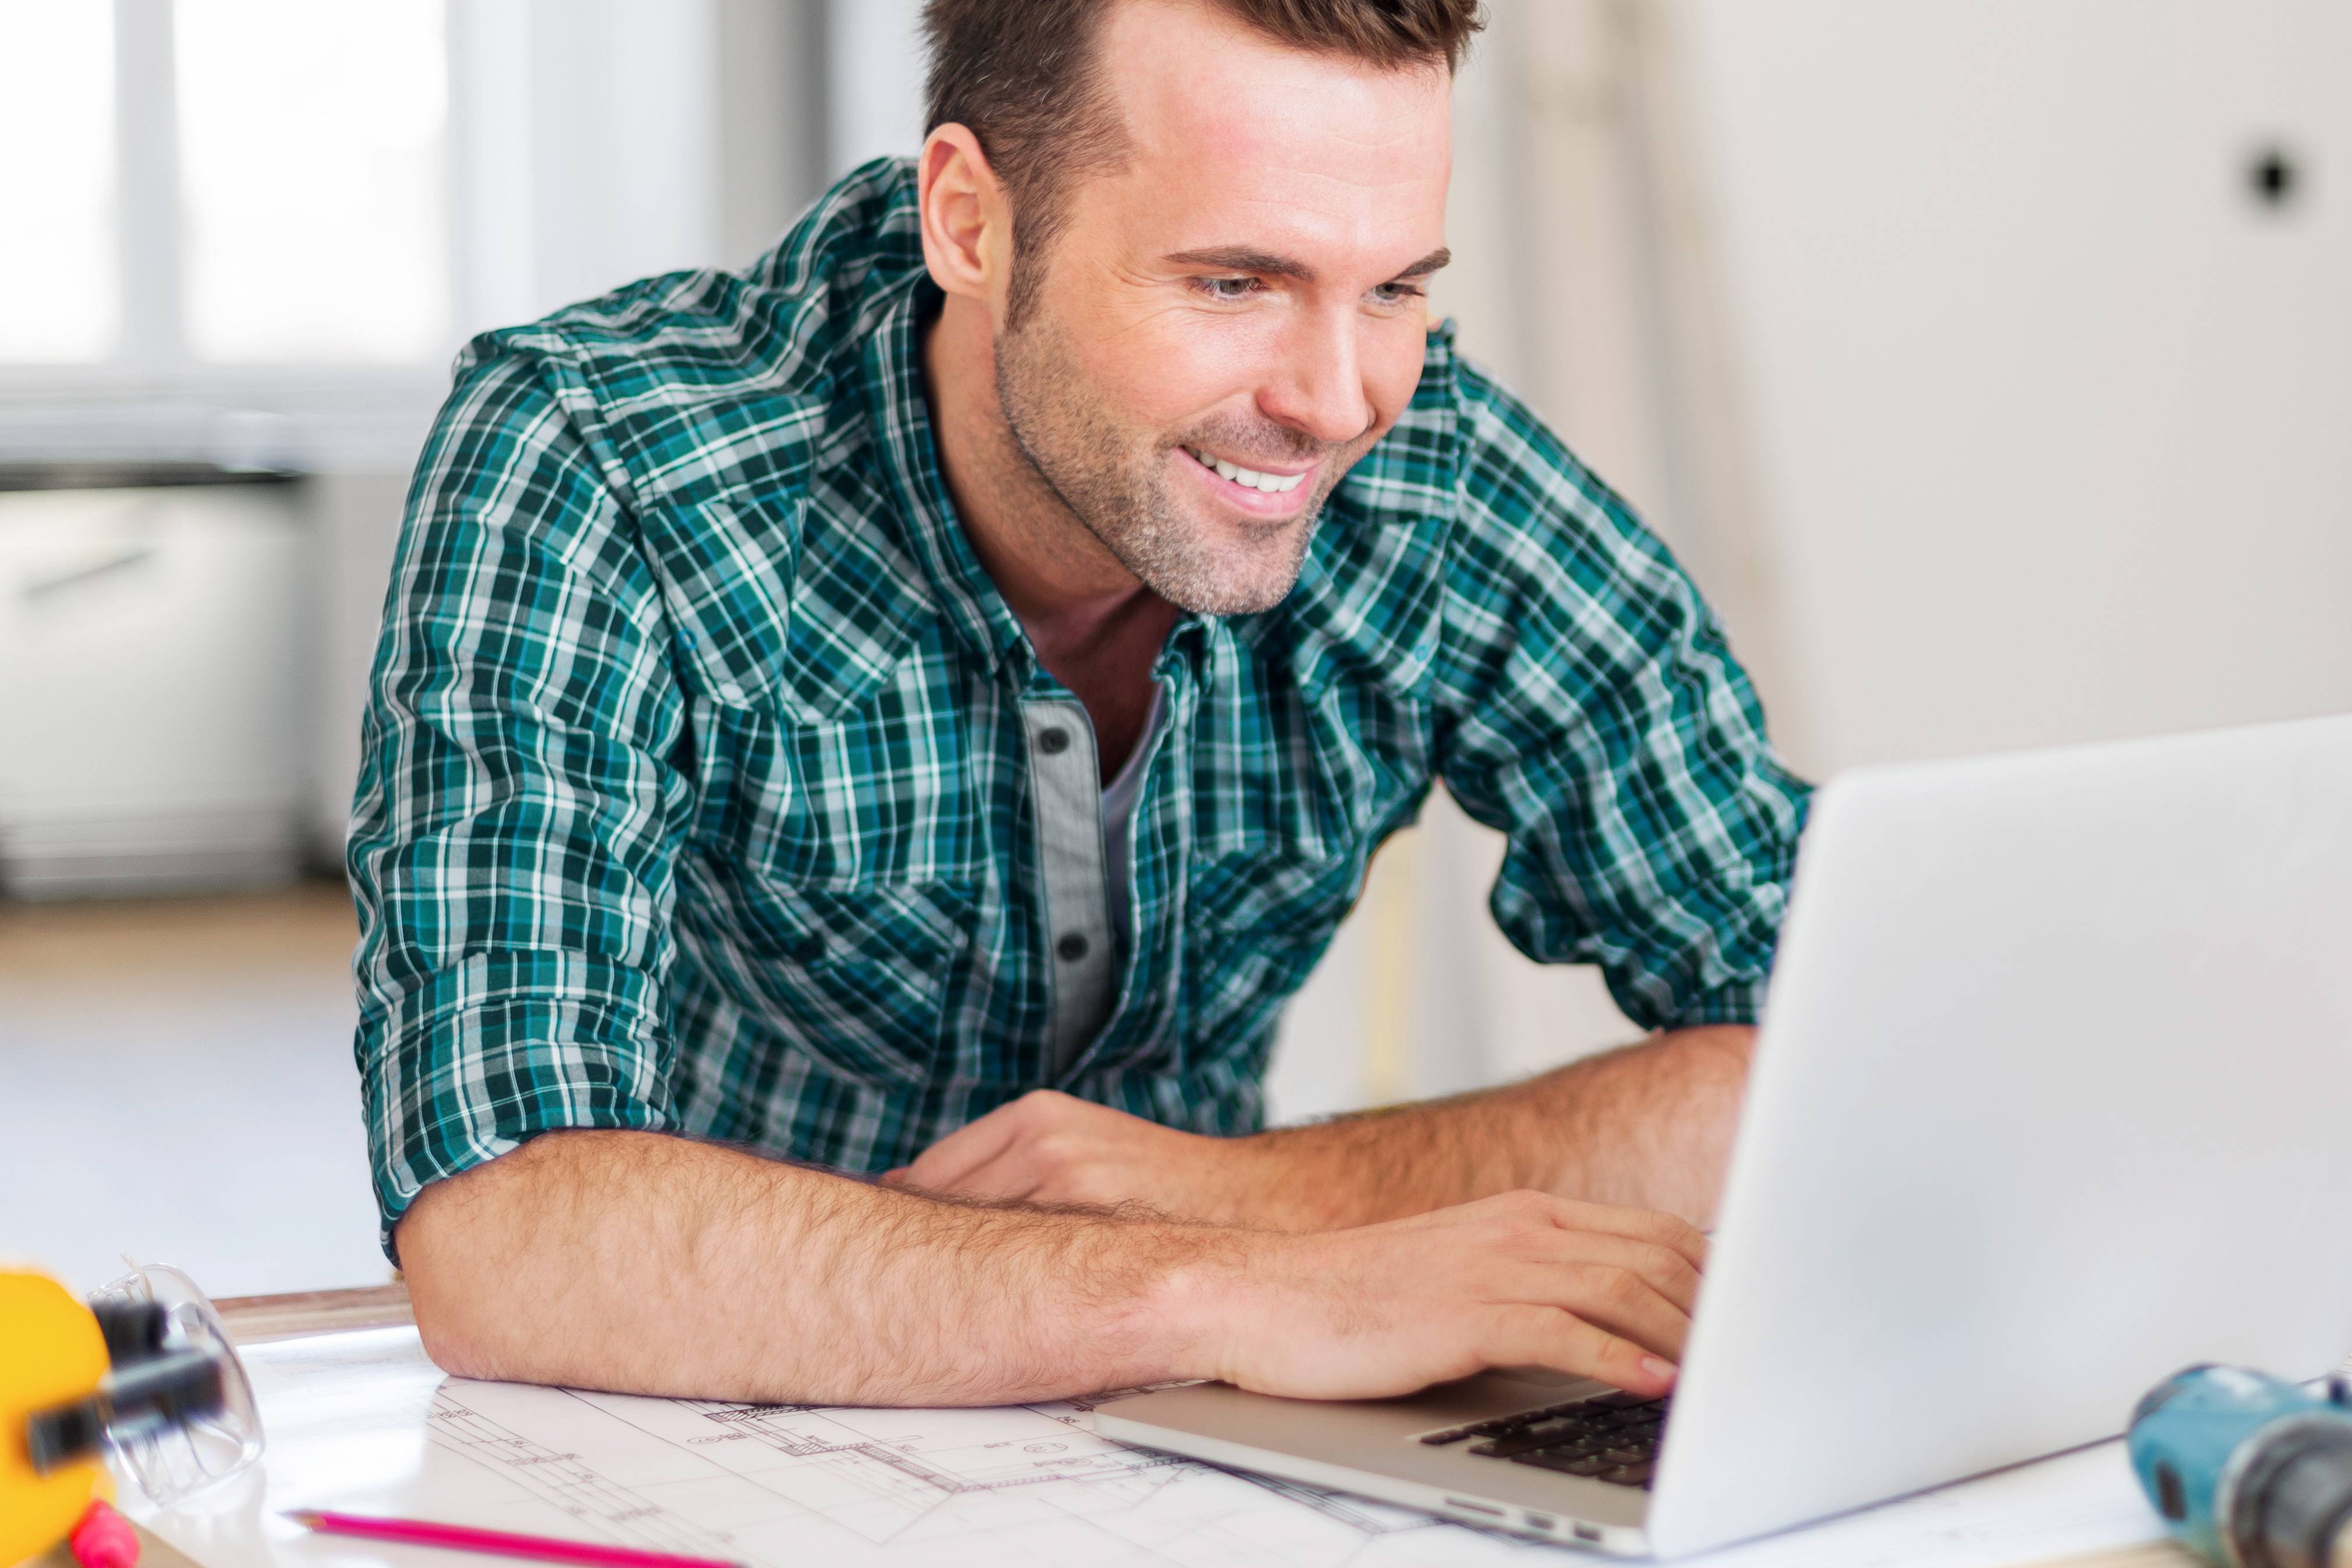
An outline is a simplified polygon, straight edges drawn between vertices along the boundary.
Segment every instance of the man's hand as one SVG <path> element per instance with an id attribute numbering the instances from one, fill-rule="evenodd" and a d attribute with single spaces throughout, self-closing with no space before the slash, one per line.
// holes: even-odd
<path id="1" fill-rule="evenodd" d="M 1202 1279 L 1223 1322 L 1202 1371 L 1246 1388 L 1298 1398 L 1364 1398 L 1397 1395 L 1494 1366 L 1537 1365 L 1597 1379 L 1652 1397 L 1673 1388 L 1707 1245 L 1693 1227 L 1668 1215 L 1516 1192 L 1404 1220 L 1304 1237 L 1256 1235 L 1244 1237 L 1238 1279 L 1212 1268 Z"/>
<path id="2" fill-rule="evenodd" d="M 1185 1220 L 1255 1228 L 1304 1229 L 1285 1202 L 1277 1162 L 1257 1140 L 1216 1138 L 1181 1131 L 1056 1091 L 1039 1089 L 953 1131 L 925 1151 L 911 1165 L 888 1173 L 885 1181 L 930 1193 L 969 1199 L 1111 1206 L 1137 1203 Z"/>

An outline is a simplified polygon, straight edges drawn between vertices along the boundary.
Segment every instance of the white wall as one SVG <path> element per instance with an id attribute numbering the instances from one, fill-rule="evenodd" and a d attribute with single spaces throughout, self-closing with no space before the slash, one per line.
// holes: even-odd
<path id="1" fill-rule="evenodd" d="M 456 175 L 458 183 L 461 332 L 524 321 L 644 275 L 719 262 L 719 30 L 716 0 L 470 0 L 452 9 Z"/>
<path id="2" fill-rule="evenodd" d="M 2341 710 L 2352 689 L 2352 215 L 2341 182 L 2352 163 L 2352 9 L 2324 0 L 1730 0 L 1675 5 L 1708 164 L 1764 484 L 1771 547 L 1809 763 L 1816 768 Z M 2307 199 L 2277 212 L 2250 198 L 2244 166 L 2272 142 L 2297 151 L 2309 168 Z"/>
<path id="3" fill-rule="evenodd" d="M 919 27 L 921 0 L 828 0 L 825 23 L 829 71 L 826 163 L 829 177 L 836 177 L 876 156 L 913 154 L 922 143 L 925 63 Z"/>
<path id="4" fill-rule="evenodd" d="M 769 247 L 826 183 L 828 18 L 824 0 L 718 0 L 720 252 L 724 266 L 740 266 Z"/>

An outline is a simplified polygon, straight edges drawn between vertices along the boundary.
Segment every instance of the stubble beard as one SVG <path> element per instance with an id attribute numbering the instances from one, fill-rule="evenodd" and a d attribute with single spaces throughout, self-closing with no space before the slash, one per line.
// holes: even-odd
<path id="1" fill-rule="evenodd" d="M 1251 615 L 1276 605 L 1295 586 L 1323 507 L 1349 465 L 1331 461 L 1319 469 L 1314 498 L 1297 516 L 1274 523 L 1240 527 L 1240 542 L 1223 543 L 1212 537 L 1213 523 L 1187 517 L 1171 492 L 1170 459 L 1181 446 L 1266 456 L 1279 451 L 1293 460 L 1330 457 L 1336 449 L 1267 422 L 1210 421 L 1175 438 L 1140 437 L 1123 430 L 1089 398 L 1042 313 L 1032 313 L 1024 323 L 1000 335 L 995 345 L 996 390 L 1013 443 L 1030 468 L 1119 563 L 1152 592 L 1184 611 L 1214 616 Z"/>

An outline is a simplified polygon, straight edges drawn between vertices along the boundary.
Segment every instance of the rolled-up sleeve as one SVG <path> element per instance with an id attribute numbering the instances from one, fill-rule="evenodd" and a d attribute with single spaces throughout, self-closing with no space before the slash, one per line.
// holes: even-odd
<path id="1" fill-rule="evenodd" d="M 1441 674 L 1439 773 L 1466 813 L 1508 837 L 1489 907 L 1517 948 L 1539 962 L 1596 963 L 1627 1017 L 1647 1029 L 1754 1020 L 1760 1013 L 1808 794 L 1772 752 L 1758 700 L 1713 616 L 1668 552 L 1524 409 L 1482 378 L 1465 374 L 1460 517 L 1451 548 Z"/>
<path id="2" fill-rule="evenodd" d="M 635 545 L 624 497 L 564 411 L 562 369 L 545 355 L 488 339 L 469 350 L 417 469 L 402 530 L 371 687 L 347 863 L 360 918 L 356 1055 L 384 1241 L 422 1187 L 496 1157 L 545 1130 L 668 1126 L 672 1052 L 662 1005 L 675 859 L 687 783 L 673 760 L 686 728 L 658 589 Z"/>

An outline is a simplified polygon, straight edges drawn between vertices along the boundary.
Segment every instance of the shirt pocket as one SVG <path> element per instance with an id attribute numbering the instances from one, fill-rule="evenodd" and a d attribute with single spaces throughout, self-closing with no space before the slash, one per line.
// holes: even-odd
<path id="1" fill-rule="evenodd" d="M 977 887 L 962 879 L 906 882 L 738 888 L 719 920 L 729 927 L 730 989 L 797 1047 L 842 1076 L 874 1084 L 920 1084 L 952 1071 L 959 1048 L 948 1024 L 966 986 L 967 959 L 976 923 Z"/>
<path id="2" fill-rule="evenodd" d="M 1255 1045 L 1265 1039 L 1283 1005 L 1305 981 L 1360 892 L 1366 858 L 1353 851 L 1319 855 L 1267 847 L 1201 858 L 1190 868 L 1185 925 L 1186 1038 L 1195 1056 Z"/>
<path id="3" fill-rule="evenodd" d="M 905 722 L 860 715 L 816 725 L 795 721 L 771 700 L 728 703 L 704 698 L 696 707 L 702 725 L 690 835 L 702 933 L 712 962 L 734 971 L 725 983 L 745 1006 L 836 1074 L 875 1085 L 922 1084 L 959 1069 L 960 1038 L 951 1026 L 971 984 L 970 960 L 984 880 L 968 769 L 926 763 L 896 740 Z"/>

